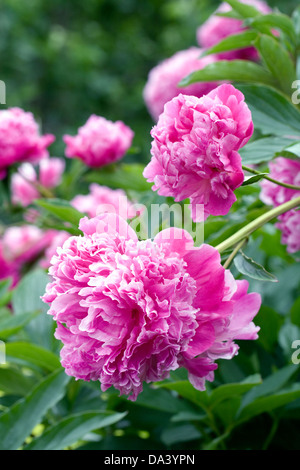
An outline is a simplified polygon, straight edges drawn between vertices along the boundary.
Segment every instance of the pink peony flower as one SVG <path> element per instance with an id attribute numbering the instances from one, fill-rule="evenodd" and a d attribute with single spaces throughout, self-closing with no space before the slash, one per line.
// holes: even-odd
<path id="1" fill-rule="evenodd" d="M 300 187 L 300 159 L 294 160 L 282 157 L 278 157 L 269 163 L 270 172 L 269 176 L 278 181 Z M 275 207 L 288 201 L 300 195 L 300 191 L 283 187 L 271 182 L 267 180 L 261 180 L 261 186 L 262 190 L 259 198 L 266 204 L 275 206 Z"/>
<path id="2" fill-rule="evenodd" d="M 21 226 L 12 226 L 7 228 L 2 237 L 2 245 L 4 254 L 7 261 L 20 265 L 30 262 L 36 259 L 50 243 L 57 232 L 52 230 L 45 231 L 33 225 L 25 225 Z"/>
<path id="3" fill-rule="evenodd" d="M 14 286 L 18 283 L 23 273 L 24 268 L 28 265 L 35 262 L 43 255 L 44 251 L 51 243 L 57 232 L 53 230 L 48 230 L 44 231 L 36 226 L 30 225 L 25 225 L 21 226 L 12 226 L 6 229 L 0 240 L 0 280 L 5 278 L 12 277 Z"/>
<path id="4" fill-rule="evenodd" d="M 212 15 L 206 22 L 197 29 L 197 41 L 200 46 L 207 49 L 217 44 L 222 40 L 231 35 L 240 33 L 247 28 L 243 28 L 243 21 L 241 20 Z M 228 51 L 218 54 L 219 59 L 226 60 L 242 59 L 256 61 L 259 59 L 259 55 L 257 51 L 254 47 L 248 47 L 243 49 Z M 267 14 L 272 12 L 272 10 L 264 1 L 258 0 L 241 0 L 241 2 L 252 6 L 262 13 Z M 222 3 L 215 13 L 224 13 L 230 11 L 231 7 L 226 3 Z"/>
<path id="5" fill-rule="evenodd" d="M 53 157 L 51 158 L 42 159 L 39 164 L 39 182 L 43 187 L 51 189 L 57 187 L 61 182 L 63 173 L 65 169 L 65 161 L 62 159 Z"/>
<path id="6" fill-rule="evenodd" d="M 244 95 L 230 84 L 223 84 L 213 90 L 207 95 L 200 98 L 180 94 L 165 105 L 164 112 L 160 115 L 157 125 L 150 131 L 153 138 L 151 151 L 152 157 L 143 174 L 149 182 L 154 182 L 153 190 L 157 190 L 160 195 L 174 197 L 176 202 L 189 198 L 191 203 L 193 221 L 201 221 L 211 215 L 226 215 L 236 199 L 233 191 L 242 184 L 244 177 L 240 156 L 237 151 L 248 142 L 253 132 L 253 124 L 250 111 L 244 101 Z"/>
<path id="7" fill-rule="evenodd" d="M 10 278 L 12 279 L 12 287 L 13 287 L 19 282 L 20 276 L 18 270 L 18 268 L 16 264 L 12 262 L 7 260 L 5 256 L 2 240 L 0 240 L 0 280 L 2 280 Z"/>
<path id="8" fill-rule="evenodd" d="M 49 313 L 57 323 L 55 336 L 62 341 L 61 362 L 67 373 L 77 379 L 100 381 L 103 392 L 113 386 L 134 401 L 143 388 L 143 382 L 159 381 L 168 377 L 170 372 L 184 366 L 189 372 L 189 379 L 196 389 L 204 390 L 206 380 L 213 381 L 217 358 L 231 359 L 239 350 L 234 339 L 256 339 L 258 329 L 252 321 L 260 307 L 260 295 L 255 293 L 247 294 L 248 281 L 236 281 L 229 271 L 222 267 L 218 250 L 205 244 L 194 249 L 192 236 L 184 230 L 171 228 L 159 233 L 154 240 L 139 241 L 135 233 L 126 222 L 115 214 L 102 214 L 92 219 L 84 218 L 79 223 L 84 235 L 80 237 L 71 236 L 53 258 L 49 273 L 52 277 L 52 282 L 48 284 L 43 300 L 50 305 Z"/>
<path id="9" fill-rule="evenodd" d="M 180 51 L 176 53 L 171 57 L 165 60 L 152 69 L 149 74 L 147 82 L 144 88 L 143 94 L 144 100 L 149 111 L 155 121 L 163 111 L 165 103 L 169 101 L 180 93 L 187 95 L 193 95 L 199 97 L 207 93 L 216 87 L 219 84 L 215 82 L 201 82 L 190 85 L 184 88 L 179 88 L 178 83 L 187 75 L 195 71 L 203 68 L 217 59 L 212 55 L 199 59 L 203 49 L 192 47 L 187 50 Z"/>
<path id="10" fill-rule="evenodd" d="M 67 157 L 72 158 L 79 157 L 88 167 L 100 167 L 115 162 L 123 157 L 131 145 L 134 134 L 132 130 L 121 121 L 112 122 L 100 116 L 92 115 L 85 124 L 79 130 L 78 134 L 74 137 L 67 135 L 63 137 L 66 147 L 65 153 Z"/>
<path id="11" fill-rule="evenodd" d="M 138 211 L 128 199 L 125 192 L 120 189 L 113 189 L 94 183 L 90 185 L 90 193 L 86 195 L 77 195 L 70 203 L 79 211 L 86 214 L 90 217 L 94 217 L 102 212 L 114 212 L 126 219 L 134 218 L 137 215 Z"/>
<path id="12" fill-rule="evenodd" d="M 24 161 L 31 162 L 37 162 L 48 155 L 47 147 L 56 139 L 51 134 L 40 136 L 38 126 L 31 112 L 26 112 L 19 108 L 11 108 L 9 109 L 0 111 L 0 179 L 6 175 L 6 169 L 15 163 Z"/>
<path id="13" fill-rule="evenodd" d="M 278 222 L 276 226 L 282 233 L 282 244 L 287 245 L 287 252 L 294 253 L 300 250 L 300 213 L 296 210 L 291 210 L 278 217 Z M 270 177 L 281 182 L 300 187 L 300 159 L 294 160 L 282 157 L 278 157 L 269 163 L 270 173 Z M 300 191 L 293 189 L 280 186 L 267 180 L 263 180 L 261 183 L 262 190 L 260 194 L 260 198 L 265 204 L 277 207 L 278 206 L 296 197 L 300 197 Z"/>
<path id="14" fill-rule="evenodd" d="M 33 165 L 29 163 L 24 163 L 19 167 L 18 172 L 12 175 L 11 192 L 12 190 L 12 200 L 13 204 L 19 204 L 25 207 L 31 204 L 34 200 L 39 198 L 40 194 L 36 186 L 38 184 L 49 189 L 54 187 L 60 184 L 62 175 L 65 167 L 65 162 L 59 158 L 44 158 L 39 163 L 38 169 L 39 177 Z"/>
<path id="15" fill-rule="evenodd" d="M 287 252 L 291 253 L 295 253 L 300 251 L 300 210 L 292 210 L 278 217 L 279 222 L 275 225 L 282 233 L 282 244 L 287 245 Z"/>

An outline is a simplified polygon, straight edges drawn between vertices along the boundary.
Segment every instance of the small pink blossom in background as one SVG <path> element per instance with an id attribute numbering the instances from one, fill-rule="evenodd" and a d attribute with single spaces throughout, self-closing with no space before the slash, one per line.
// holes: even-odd
<path id="1" fill-rule="evenodd" d="M 246 28 L 243 27 L 243 21 L 241 20 L 219 16 L 214 14 L 197 29 L 196 35 L 199 46 L 207 49 L 217 44 L 222 40 L 229 36 L 243 32 Z M 248 47 L 246 48 L 223 52 L 218 54 L 219 59 L 226 60 L 232 60 L 237 59 L 257 61 L 259 59 L 259 55 L 257 51 L 254 47 Z M 265 14 L 271 13 L 272 9 L 264 1 L 258 0 L 240 0 L 241 2 L 252 6 L 262 13 Z M 230 11 L 231 7 L 226 3 L 222 3 L 215 13 L 224 13 Z"/>
<path id="2" fill-rule="evenodd" d="M 259 328 L 254 325 L 253 320 L 260 307 L 260 295 L 255 293 L 247 293 L 248 281 L 236 281 L 229 271 L 222 267 L 219 253 L 215 248 L 204 244 L 199 248 L 194 248 L 192 236 L 184 230 L 171 228 L 159 233 L 154 240 L 139 241 L 136 234 L 124 220 L 114 214 L 102 214 L 92 219 L 82 218 L 79 227 L 84 233 L 82 237 L 70 236 L 52 259 L 52 265 L 49 270 L 52 280 L 47 286 L 43 300 L 50 305 L 49 313 L 57 323 L 56 338 L 62 340 L 61 362 L 67 374 L 79 379 L 95 381 L 99 380 L 103 391 L 113 386 L 134 401 L 143 388 L 143 383 L 163 380 L 169 376 L 170 371 L 183 367 L 188 370 L 190 381 L 197 390 L 205 390 L 205 380 L 213 381 L 217 358 L 231 359 L 238 351 L 237 339 L 256 339 Z"/>
<path id="3" fill-rule="evenodd" d="M 244 95 L 230 84 L 223 84 L 213 90 L 208 94 L 200 98 L 180 94 L 165 105 L 164 111 L 160 116 L 157 124 L 150 133 L 153 138 L 151 151 L 152 157 L 143 174 L 149 182 L 154 182 L 153 190 L 157 190 L 160 195 L 173 197 L 176 202 L 190 198 L 193 220 L 198 223 L 210 215 L 224 215 L 228 213 L 232 205 L 236 200 L 234 190 L 240 186 L 244 179 L 241 160 L 238 150 L 246 144 L 253 132 L 253 124 L 250 111 L 244 100 Z M 198 210 L 201 205 L 204 211 Z"/>
<path id="4" fill-rule="evenodd" d="M 25 207 L 31 204 L 34 200 L 39 198 L 40 194 L 35 185 L 37 183 L 42 186 L 49 189 L 56 187 L 60 184 L 62 175 L 65 167 L 65 163 L 63 159 L 52 157 L 54 158 L 45 158 L 40 161 L 37 171 L 31 163 L 24 163 L 19 167 L 18 172 L 12 175 L 11 192 L 12 190 L 12 200 L 13 204 L 19 204 Z"/>
<path id="5" fill-rule="evenodd" d="M 149 74 L 148 79 L 143 91 L 143 95 L 145 103 L 155 122 L 163 111 L 165 103 L 169 101 L 180 93 L 187 95 L 193 95 L 199 97 L 209 92 L 217 86 L 218 82 L 201 82 L 195 83 L 183 88 L 179 88 L 178 83 L 189 74 L 204 67 L 209 64 L 215 62 L 216 57 L 212 55 L 205 57 L 199 58 L 203 50 L 196 47 L 191 47 L 189 49 L 177 52 L 171 57 L 163 61 L 151 70 Z"/>
<path id="6" fill-rule="evenodd" d="M 72 206 L 82 213 L 87 214 L 90 218 L 94 217 L 104 211 L 107 212 L 114 212 L 126 219 L 130 219 L 138 215 L 138 211 L 128 199 L 125 192 L 120 189 L 113 189 L 93 183 L 89 188 L 90 192 L 86 195 L 76 195 L 71 202 Z"/>
<path id="7" fill-rule="evenodd" d="M 65 161 L 60 158 L 52 157 L 50 158 L 42 159 L 39 164 L 39 183 L 44 187 L 50 189 L 54 188 L 61 183 L 63 173 L 65 169 Z"/>
<path id="8" fill-rule="evenodd" d="M 276 226 L 282 233 L 282 243 L 287 246 L 287 251 L 290 253 L 294 253 L 300 250 L 300 212 L 297 210 L 291 210 L 279 216 Z M 300 159 L 289 159 L 282 157 L 278 157 L 269 163 L 270 173 L 270 177 L 281 182 L 300 187 Z M 300 191 L 293 189 L 280 186 L 267 180 L 263 180 L 261 183 L 261 188 L 260 199 L 266 204 L 276 207 L 296 197 L 300 197 Z"/>
<path id="9" fill-rule="evenodd" d="M 282 233 L 282 244 L 287 245 L 287 252 L 291 253 L 295 253 L 300 251 L 300 210 L 292 210 L 282 215 L 278 218 L 279 222 L 275 225 Z"/>
<path id="10" fill-rule="evenodd" d="M 70 158 L 80 158 L 88 167 L 101 167 L 119 160 L 122 158 L 131 146 L 134 135 L 133 131 L 121 121 L 112 122 L 100 116 L 92 115 L 83 126 L 79 128 L 77 136 L 64 135 L 63 139 L 66 144 L 65 155 Z"/>
<path id="11" fill-rule="evenodd" d="M 43 255 L 44 251 L 51 243 L 57 232 L 54 230 L 47 230 L 45 231 L 33 225 L 24 225 L 20 226 L 12 226 L 7 228 L 0 239 L 0 279 L 4 279 L 9 277 L 13 277 L 13 287 L 17 284 L 20 279 L 23 270 L 26 265 L 36 261 Z"/>
<path id="12" fill-rule="evenodd" d="M 70 233 L 63 231 L 57 231 L 57 233 L 53 235 L 53 236 L 47 246 L 43 255 L 43 256 L 39 262 L 39 267 L 40 265 L 43 269 L 47 269 L 50 267 L 52 258 L 56 253 L 57 249 L 62 246 L 65 241 L 71 236 Z"/>
<path id="13" fill-rule="evenodd" d="M 49 230 L 45 231 L 33 225 L 23 225 L 21 226 L 13 226 L 7 228 L 2 237 L 2 243 L 4 255 L 7 260 L 19 264 L 23 264 L 31 261 L 38 257 L 49 244 L 57 232 L 53 230 Z"/>
<path id="14" fill-rule="evenodd" d="M 48 134 L 41 137 L 38 126 L 34 119 L 32 113 L 23 111 L 22 109 L 16 107 L 0 111 L 0 178 L 5 177 L 7 168 L 16 163 L 23 162 L 31 162 L 36 163 L 48 155 L 47 147 L 55 140 L 55 136 Z"/>

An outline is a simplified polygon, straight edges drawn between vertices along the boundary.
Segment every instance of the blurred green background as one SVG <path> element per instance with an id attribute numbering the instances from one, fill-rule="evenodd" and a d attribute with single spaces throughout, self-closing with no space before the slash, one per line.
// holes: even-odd
<path id="1" fill-rule="evenodd" d="M 50 3 L 39 0 L 28 0 L 24 3 L 17 0 L 2 0 L 0 7 L 0 79 L 6 83 L 6 107 L 17 106 L 34 113 L 41 123 L 43 132 L 55 133 L 57 139 L 51 149 L 53 155 L 63 155 L 64 147 L 61 137 L 66 133 L 74 134 L 93 112 L 112 120 L 122 120 L 135 131 L 134 146 L 140 150 L 133 158 L 146 163 L 149 159 L 150 137 L 149 132 L 153 123 L 143 102 L 142 93 L 150 69 L 160 61 L 172 55 L 177 51 L 196 45 L 196 30 L 218 5 L 219 1 L 209 0 L 121 0 L 54 0 Z M 298 5 L 297 1 L 270 0 L 269 5 L 289 13 Z"/>

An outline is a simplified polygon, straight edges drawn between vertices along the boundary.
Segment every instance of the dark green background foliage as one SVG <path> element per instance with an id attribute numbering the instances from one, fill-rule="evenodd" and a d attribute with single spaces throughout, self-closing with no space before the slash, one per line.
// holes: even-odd
<path id="1" fill-rule="evenodd" d="M 269 223 L 254 233 L 244 250 L 245 257 L 240 253 L 230 267 L 235 277 L 249 280 L 249 290 L 261 293 L 263 305 L 255 321 L 261 328 L 258 341 L 240 341 L 240 354 L 230 361 L 220 360 L 215 381 L 203 392 L 196 391 L 187 380 L 185 372 L 181 370 L 174 372 L 169 380 L 146 387 L 133 404 L 113 390 L 101 394 L 99 383 L 85 383 L 66 376 L 59 363 L 59 343 L 53 336 L 55 325 L 40 298 L 48 281 L 47 273 L 32 267 L 13 291 L 9 290 L 9 282 L 0 281 L 0 340 L 6 343 L 7 363 L 0 367 L 0 449 L 64 449 L 69 448 L 114 450 L 121 449 L 299 449 L 300 390 L 299 365 L 292 362 L 293 340 L 300 340 L 300 295 L 299 254 L 289 256 L 273 223 Z M 83 192 L 91 181 L 123 188 L 146 205 L 161 200 L 151 191 L 140 173 L 149 159 L 151 119 L 143 102 L 142 93 L 149 70 L 160 61 L 178 51 L 196 44 L 196 29 L 217 6 L 218 2 L 198 0 L 80 0 L 27 1 L 5 0 L 0 5 L 0 77 L 7 85 L 7 107 L 18 106 L 33 112 L 42 124 L 43 132 L 55 133 L 57 140 L 51 148 L 52 155 L 62 156 L 65 148 L 61 138 L 64 133 L 75 133 L 93 112 L 114 121 L 121 119 L 135 131 L 134 152 L 125 157 L 126 167 L 122 163 L 113 170 L 89 171 L 80 182 L 77 178 L 83 168 L 74 161 L 56 196 L 69 201 L 77 192 Z M 280 92 L 289 87 L 289 76 L 278 82 L 279 91 L 255 82 L 257 78 L 250 70 L 249 82 L 240 86 L 253 113 L 257 141 L 251 142 L 241 152 L 244 164 L 258 164 L 263 173 L 267 168 L 266 163 L 278 153 L 299 157 L 299 148 L 289 136 L 299 135 L 300 111 Z M 238 201 L 226 217 L 210 217 L 205 224 L 205 241 L 215 247 L 268 209 L 259 199 L 259 181 L 236 190 Z M 67 221 L 76 234 L 78 214 L 65 203 L 56 199 L 52 201 L 40 201 L 37 207 L 46 211 L 48 223 L 54 216 L 58 225 Z M 269 1 L 289 15 L 299 2 Z M 0 215 L 1 223 L 11 220 L 2 208 Z M 231 251 L 222 253 L 224 261 Z"/>

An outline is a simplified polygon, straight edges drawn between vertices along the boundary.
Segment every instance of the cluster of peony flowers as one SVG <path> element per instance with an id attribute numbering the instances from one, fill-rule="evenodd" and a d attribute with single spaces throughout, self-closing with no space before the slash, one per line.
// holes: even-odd
<path id="1" fill-rule="evenodd" d="M 153 190 L 157 190 L 160 195 L 173 197 L 177 202 L 190 198 L 193 221 L 198 222 L 204 220 L 210 215 L 224 215 L 228 213 L 232 205 L 237 200 L 234 192 L 244 181 L 241 159 L 238 150 L 246 144 L 252 135 L 253 131 L 253 124 L 250 110 L 244 100 L 243 94 L 230 84 L 222 84 L 203 97 L 199 98 L 180 94 L 165 105 L 164 112 L 160 115 L 157 125 L 153 127 L 151 134 L 153 138 L 151 150 L 152 157 L 143 174 L 149 182 L 154 182 Z"/>
<path id="2" fill-rule="evenodd" d="M 196 35 L 199 46 L 206 49 L 210 48 L 229 36 L 243 32 L 246 29 L 243 25 L 243 21 L 238 19 L 219 16 L 216 14 L 229 12 L 232 8 L 226 3 L 222 3 L 213 15 L 197 29 Z M 218 58 L 221 60 L 233 60 L 235 59 L 257 61 L 259 59 L 259 55 L 257 51 L 254 47 L 248 47 L 246 48 L 218 53 Z M 240 0 L 242 3 L 250 5 L 256 8 L 260 12 L 264 14 L 272 13 L 272 9 L 264 1 L 258 0 Z"/>
<path id="3" fill-rule="evenodd" d="M 63 139 L 66 145 L 65 154 L 68 158 L 80 158 L 88 167 L 101 167 L 120 160 L 125 154 L 131 146 L 134 135 L 133 131 L 121 121 L 112 122 L 101 116 L 91 115 L 87 121 L 79 130 L 77 136 L 64 135 Z"/>
<path id="4" fill-rule="evenodd" d="M 155 122 L 163 111 L 165 104 L 180 93 L 200 97 L 207 93 L 216 87 L 219 84 L 215 82 L 200 82 L 181 88 L 178 85 L 182 78 L 193 72 L 202 69 L 207 65 L 215 61 L 216 57 L 212 55 L 206 57 L 200 58 L 202 50 L 196 47 L 189 48 L 189 49 L 177 52 L 171 57 L 165 60 L 160 63 L 150 71 L 143 93 L 144 101 Z"/>
<path id="5" fill-rule="evenodd" d="M 54 188 L 60 184 L 65 167 L 65 163 L 62 158 L 44 158 L 39 162 L 37 170 L 31 163 L 22 163 L 18 169 L 18 172 L 13 174 L 11 180 L 11 184 L 12 200 L 13 204 L 17 204 L 25 207 L 31 204 L 34 200 L 39 198 L 40 196 L 39 186 L 48 189 Z"/>
<path id="6" fill-rule="evenodd" d="M 55 139 L 54 135 L 48 134 L 41 137 L 38 126 L 34 119 L 32 113 L 23 111 L 22 109 L 14 107 L 0 112 L 0 179 L 5 178 L 7 168 L 14 164 L 26 161 L 35 163 L 48 156 L 48 152 L 47 148 Z"/>
<path id="7" fill-rule="evenodd" d="M 294 253 L 300 250 L 300 211 L 296 209 L 287 212 L 278 217 L 277 227 L 282 233 L 282 243 L 287 246 L 287 251 L 290 253 Z M 282 157 L 279 157 L 269 163 L 270 171 L 270 176 L 274 179 L 278 181 L 300 187 L 300 159 L 294 160 Z M 261 183 L 262 190 L 260 194 L 261 200 L 266 204 L 276 207 L 296 197 L 300 197 L 300 191 L 293 189 L 280 186 L 267 180 L 263 180 Z"/>
<path id="8" fill-rule="evenodd" d="M 217 358 L 229 359 L 238 353 L 237 339 L 256 339 L 259 328 L 252 322 L 260 307 L 260 295 L 255 293 L 247 293 L 248 281 L 236 281 L 229 271 L 221 266 L 219 253 L 215 248 L 204 244 L 199 248 L 194 248 L 193 240 L 189 233 L 181 229 L 168 229 L 161 232 L 154 239 L 139 241 L 135 233 L 125 220 L 114 214 L 102 214 L 92 219 L 82 218 L 79 226 L 84 236 L 70 236 L 53 257 L 49 271 L 53 281 L 48 284 L 43 300 L 50 305 L 48 312 L 57 323 L 55 337 L 62 341 L 61 362 L 67 374 L 83 380 L 100 381 L 103 392 L 112 386 L 134 401 L 143 388 L 143 382 L 159 381 L 168 377 L 170 372 L 182 366 L 188 370 L 190 381 L 197 390 L 205 390 L 205 380 L 213 381 Z"/>

